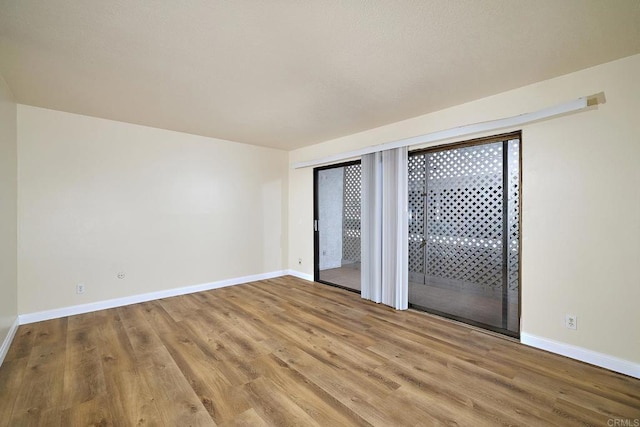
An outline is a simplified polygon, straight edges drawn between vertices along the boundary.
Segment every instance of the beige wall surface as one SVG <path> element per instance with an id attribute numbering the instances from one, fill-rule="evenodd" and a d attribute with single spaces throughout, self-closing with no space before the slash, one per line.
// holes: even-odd
<path id="1" fill-rule="evenodd" d="M 27 106 L 18 105 L 18 175 L 19 191 L 18 222 L 19 310 L 22 314 L 239 277 L 282 270 L 286 265 L 287 223 L 287 152 Z M 85 283 L 85 294 L 76 294 L 77 283 Z M 125 273 L 124 279 L 116 278 L 119 272 Z"/>
<path id="2" fill-rule="evenodd" d="M 290 163 L 316 159 L 328 155 L 458 126 L 531 112 L 583 96 L 604 92 L 607 102 L 590 110 L 524 126 L 522 148 L 522 332 L 576 346 L 635 362 L 640 362 L 640 338 L 636 330 L 640 322 L 640 275 L 637 270 L 640 263 L 640 127 L 640 54 L 423 116 L 290 152 Z M 313 274 L 312 190 L 312 168 L 289 171 L 289 268 L 308 274 Z M 564 318 L 567 313 L 577 315 L 578 330 L 564 328 Z M 303 258 L 303 264 L 298 266 L 298 258 Z"/>
<path id="3" fill-rule="evenodd" d="M 17 234 L 17 177 L 16 173 L 17 163 L 16 105 L 13 101 L 11 93 L 4 81 L 0 76 L 0 344 L 5 340 L 10 328 L 17 318 L 17 265 L 16 256 Z"/>

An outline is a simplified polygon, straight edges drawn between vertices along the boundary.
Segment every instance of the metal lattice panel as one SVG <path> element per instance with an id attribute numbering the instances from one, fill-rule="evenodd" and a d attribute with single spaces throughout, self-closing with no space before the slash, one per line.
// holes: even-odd
<path id="1" fill-rule="evenodd" d="M 426 158 L 427 168 L 427 272 L 429 276 L 447 280 L 460 286 L 480 288 L 486 292 L 501 292 L 503 255 L 502 251 L 503 221 L 502 142 L 429 153 Z"/>
<path id="2" fill-rule="evenodd" d="M 408 162 L 408 199 L 409 219 L 408 223 L 409 237 L 409 247 L 408 251 L 409 255 L 408 264 L 410 273 L 417 273 L 424 274 L 424 252 L 421 246 L 424 234 L 424 223 L 425 219 L 424 214 L 425 188 L 426 171 L 425 154 L 419 154 L 414 156 L 410 156 Z"/>
<path id="3" fill-rule="evenodd" d="M 361 167 L 360 163 L 344 167 L 343 232 L 343 262 L 351 263 L 360 262 L 361 250 Z"/>
<path id="4" fill-rule="evenodd" d="M 508 195 L 508 237 L 509 241 L 508 250 L 508 287 L 510 291 L 518 291 L 519 287 L 519 225 L 520 219 L 519 215 L 520 209 L 520 166 L 519 162 L 520 156 L 519 140 L 515 139 L 508 141 L 508 181 L 507 185 Z M 517 298 L 517 294 L 510 294 L 510 297 Z"/>

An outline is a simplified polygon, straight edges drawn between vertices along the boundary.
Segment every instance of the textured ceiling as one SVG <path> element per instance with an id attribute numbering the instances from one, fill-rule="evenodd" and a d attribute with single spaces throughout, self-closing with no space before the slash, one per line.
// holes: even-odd
<path id="1" fill-rule="evenodd" d="M 525 1 L 501 0 L 281 0 L 261 1 L 239 0 L 0 0 L 0 72 L 20 103 L 253 144 L 292 149 L 405 119 L 640 52 L 640 0 L 547 0 Z"/>

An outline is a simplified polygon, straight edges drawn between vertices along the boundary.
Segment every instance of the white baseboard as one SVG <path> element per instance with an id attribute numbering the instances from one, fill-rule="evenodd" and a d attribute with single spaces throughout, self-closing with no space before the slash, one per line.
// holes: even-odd
<path id="1" fill-rule="evenodd" d="M 286 274 L 293 276 L 309 281 L 314 281 L 314 275 L 310 274 L 299 272 L 295 270 L 289 269 L 290 270 L 286 270 Z"/>
<path id="2" fill-rule="evenodd" d="M 11 326 L 7 334 L 0 347 L 0 367 L 4 361 L 4 360 L 12 342 L 18 329 L 19 325 L 19 317 L 17 316 L 15 320 Z"/>
<path id="3" fill-rule="evenodd" d="M 80 314 L 129 305 L 144 302 L 214 289 L 245 283 L 279 277 L 288 273 L 284 270 L 272 272 L 240 277 L 203 284 L 171 289 L 107 300 L 44 311 L 24 314 L 19 315 L 19 324 L 26 324 Z"/>
<path id="4" fill-rule="evenodd" d="M 532 347 L 538 348 L 601 367 L 640 379 L 640 364 L 580 347 L 564 343 L 522 332 L 520 336 L 521 342 Z"/>

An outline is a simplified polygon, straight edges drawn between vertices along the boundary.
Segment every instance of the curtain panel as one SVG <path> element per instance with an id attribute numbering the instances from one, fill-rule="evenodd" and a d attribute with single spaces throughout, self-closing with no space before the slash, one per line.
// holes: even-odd
<path id="1" fill-rule="evenodd" d="M 408 308 L 408 252 L 407 183 L 408 147 L 362 155 L 362 191 L 361 236 L 362 240 L 361 257 L 361 294 L 363 298 L 402 310 Z"/>

